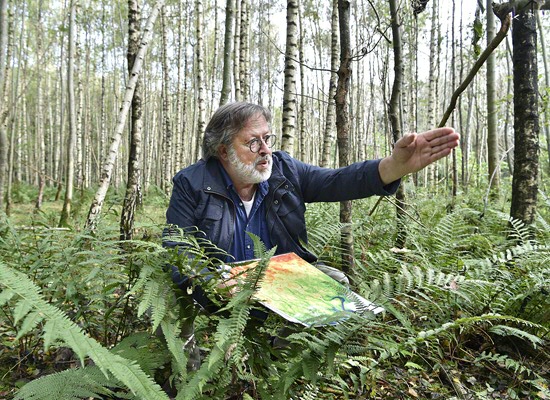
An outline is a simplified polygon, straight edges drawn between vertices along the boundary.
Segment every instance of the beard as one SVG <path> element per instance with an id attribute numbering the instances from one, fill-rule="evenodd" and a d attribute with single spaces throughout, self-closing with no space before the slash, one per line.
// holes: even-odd
<path id="1" fill-rule="evenodd" d="M 230 164 L 233 168 L 238 179 L 240 180 L 245 184 L 256 184 L 268 180 L 272 172 L 272 159 L 271 155 L 267 154 L 263 156 L 258 155 L 255 161 L 251 164 L 245 164 L 239 159 L 234 149 L 230 146 L 228 149 L 228 159 Z M 263 161 L 267 161 L 267 169 L 264 171 L 259 171 L 256 169 L 257 165 Z"/>

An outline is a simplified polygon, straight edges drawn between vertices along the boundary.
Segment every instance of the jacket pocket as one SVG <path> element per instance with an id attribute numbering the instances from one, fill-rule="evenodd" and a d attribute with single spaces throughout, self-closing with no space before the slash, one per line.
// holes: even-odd
<path id="1" fill-rule="evenodd" d="M 212 240 L 212 231 L 217 224 L 221 221 L 223 214 L 223 203 L 212 202 L 208 203 L 199 204 L 195 211 L 195 215 L 198 225 L 199 230 L 205 234 L 206 238 Z"/>
<path id="2" fill-rule="evenodd" d="M 299 240 L 303 240 L 307 237 L 305 233 L 306 229 L 305 220 L 305 214 L 306 208 L 304 203 L 295 195 L 291 193 L 285 193 L 280 200 L 275 200 L 275 202 L 280 202 L 279 206 L 276 210 L 277 214 L 291 238 L 298 244 Z"/>

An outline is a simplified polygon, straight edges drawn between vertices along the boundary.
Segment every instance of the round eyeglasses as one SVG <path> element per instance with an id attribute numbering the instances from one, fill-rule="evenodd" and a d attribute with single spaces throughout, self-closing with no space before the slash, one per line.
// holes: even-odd
<path id="1" fill-rule="evenodd" d="M 251 152 L 255 153 L 259 152 L 262 146 L 262 141 L 269 149 L 273 146 L 276 141 L 276 135 L 266 135 L 263 139 L 257 138 L 255 138 L 246 143 L 248 146 Z"/>

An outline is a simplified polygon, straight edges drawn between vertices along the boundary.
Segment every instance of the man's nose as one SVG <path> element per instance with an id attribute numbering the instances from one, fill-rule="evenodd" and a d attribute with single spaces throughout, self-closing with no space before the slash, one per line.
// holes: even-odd
<path id="1" fill-rule="evenodd" d="M 261 146 L 258 153 L 261 155 L 271 154 L 272 152 L 271 148 L 269 147 L 263 139 L 261 139 L 260 144 L 261 142 Z"/>

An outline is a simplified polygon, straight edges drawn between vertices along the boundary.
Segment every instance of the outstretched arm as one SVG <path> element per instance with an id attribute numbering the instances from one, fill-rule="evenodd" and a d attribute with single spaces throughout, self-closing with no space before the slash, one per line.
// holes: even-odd
<path id="1" fill-rule="evenodd" d="M 458 146 L 460 135 L 453 128 L 446 127 L 434 129 L 420 134 L 413 133 L 405 135 L 395 143 L 393 151 L 391 155 L 381 160 L 379 167 L 380 178 L 384 184 L 388 184 L 408 174 L 416 172 L 430 164 L 450 154 L 453 148 Z"/>

